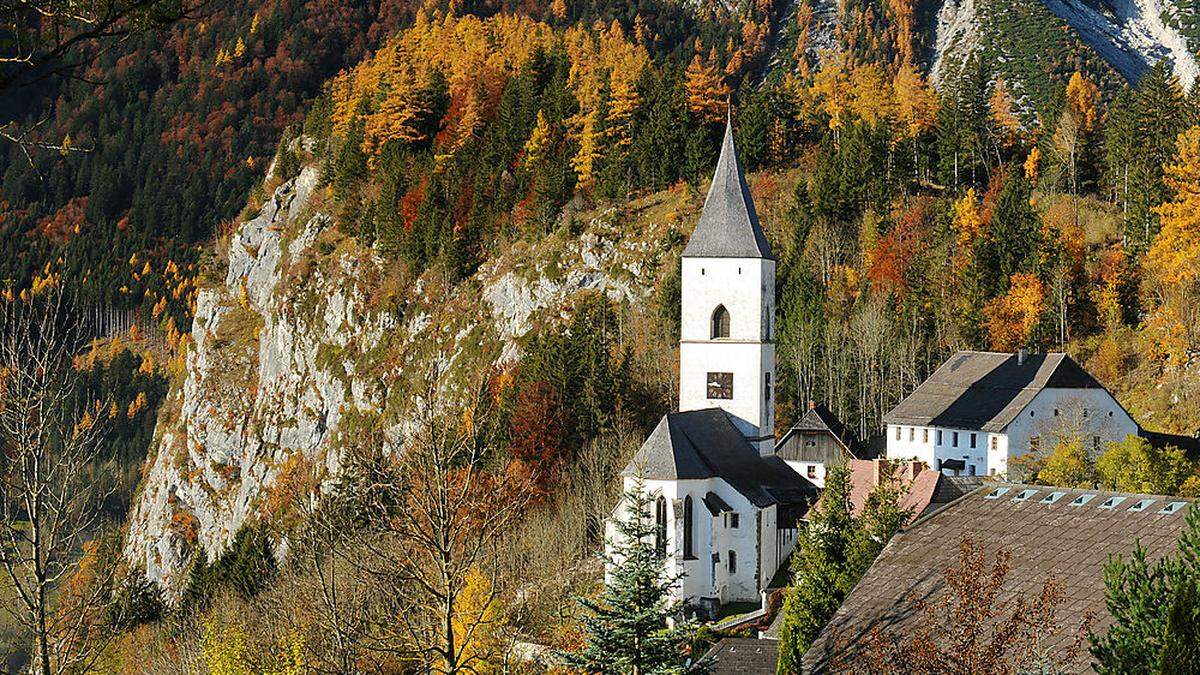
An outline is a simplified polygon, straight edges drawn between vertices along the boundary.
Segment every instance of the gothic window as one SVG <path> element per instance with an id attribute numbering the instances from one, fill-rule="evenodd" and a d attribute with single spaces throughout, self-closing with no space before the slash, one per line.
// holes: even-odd
<path id="1" fill-rule="evenodd" d="M 711 335 L 712 339 L 724 338 L 728 338 L 730 334 L 730 317 L 729 313 L 723 305 L 719 305 L 714 311 L 712 317 Z"/>
<path id="2" fill-rule="evenodd" d="M 693 542 L 693 499 L 689 494 L 684 501 L 683 545 L 684 559 L 694 559 Z"/>
<path id="3" fill-rule="evenodd" d="M 666 546 L 667 526 L 666 522 L 667 514 L 666 498 L 660 495 L 656 501 L 655 524 L 655 550 L 659 556 L 665 556 L 666 552 Z"/>
<path id="4" fill-rule="evenodd" d="M 771 400 L 771 372 L 764 373 L 764 401 L 769 404 Z"/>
<path id="5" fill-rule="evenodd" d="M 733 399 L 733 373 L 711 372 L 707 374 L 707 398 L 712 399 Z"/>

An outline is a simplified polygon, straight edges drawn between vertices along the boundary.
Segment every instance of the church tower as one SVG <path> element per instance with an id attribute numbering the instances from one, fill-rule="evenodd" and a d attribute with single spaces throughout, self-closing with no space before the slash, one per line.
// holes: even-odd
<path id="1" fill-rule="evenodd" d="M 764 456 L 774 452 L 775 288 L 775 261 L 762 230 L 734 146 L 731 122 L 727 121 L 721 153 L 699 222 L 684 250 L 682 260 L 680 368 L 680 412 L 716 407 L 726 410 L 737 427 Z"/>

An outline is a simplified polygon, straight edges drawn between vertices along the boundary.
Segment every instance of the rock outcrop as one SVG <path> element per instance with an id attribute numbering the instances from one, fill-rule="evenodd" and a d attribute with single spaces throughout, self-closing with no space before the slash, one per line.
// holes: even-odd
<path id="1" fill-rule="evenodd" d="M 229 242 L 224 279 L 199 292 L 182 382 L 173 388 L 161 411 L 147 477 L 133 508 L 125 550 L 128 557 L 174 597 L 182 590 L 191 561 L 201 546 L 211 558 L 227 547 L 241 526 L 260 517 L 272 488 L 286 463 L 301 457 L 330 483 L 338 472 L 342 434 L 352 434 L 355 418 L 383 414 L 400 429 L 409 406 L 412 377 L 436 360 L 447 375 L 438 386 L 453 387 L 456 375 L 519 360 L 521 338 L 535 326 L 564 314 L 576 292 L 592 288 L 616 300 L 636 300 L 649 294 L 654 268 L 671 249 L 663 245 L 663 227 L 618 227 L 613 211 L 591 218 L 580 236 L 553 235 L 535 244 L 517 243 L 457 286 L 440 285 L 432 274 L 409 283 L 398 283 L 385 261 L 340 232 L 320 207 L 325 194 L 316 169 L 310 167 L 276 189 L 255 217 L 239 225 Z"/>

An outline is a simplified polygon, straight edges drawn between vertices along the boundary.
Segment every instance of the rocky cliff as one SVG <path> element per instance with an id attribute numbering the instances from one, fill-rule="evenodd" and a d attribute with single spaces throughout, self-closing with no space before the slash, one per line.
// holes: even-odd
<path id="1" fill-rule="evenodd" d="M 575 293 L 592 288 L 617 301 L 635 300 L 648 294 L 661 261 L 677 253 L 665 235 L 670 227 L 652 217 L 628 218 L 628 212 L 604 211 L 580 218 L 582 233 L 572 234 L 566 226 L 534 243 L 517 241 L 462 283 L 449 286 L 433 273 L 411 280 L 339 230 L 322 210 L 327 191 L 311 166 L 275 189 L 256 216 L 238 225 L 228 244 L 226 272 L 199 293 L 182 382 L 174 386 L 161 412 L 146 478 L 130 518 L 125 554 L 172 595 L 179 593 L 198 546 L 214 557 L 227 547 L 240 527 L 259 517 L 283 466 L 298 457 L 309 463 L 328 483 L 338 473 L 341 441 L 364 416 L 386 414 L 401 430 L 412 399 L 414 377 L 436 360 L 446 375 L 440 385 L 452 391 L 462 375 L 518 361 L 523 336 L 566 312 Z M 277 549 L 286 555 L 286 540 Z"/>

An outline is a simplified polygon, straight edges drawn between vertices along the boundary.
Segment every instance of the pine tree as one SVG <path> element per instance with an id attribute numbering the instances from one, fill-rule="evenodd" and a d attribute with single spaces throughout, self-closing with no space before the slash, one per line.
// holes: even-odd
<path id="1" fill-rule="evenodd" d="M 1119 557 L 1105 565 L 1106 604 L 1114 622 L 1103 636 L 1093 633 L 1089 635 L 1096 669 L 1100 675 L 1138 673 L 1165 673 L 1176 674 L 1200 672 L 1200 652 L 1197 648 L 1195 620 L 1200 613 L 1200 522 L 1200 509 L 1192 505 L 1187 513 L 1184 530 L 1177 543 L 1177 555 L 1165 557 L 1152 564 L 1147 561 L 1145 550 L 1138 544 L 1129 560 Z"/>
<path id="2" fill-rule="evenodd" d="M 625 517 L 613 520 L 618 533 L 608 565 L 610 577 L 600 598 L 596 600 L 581 598 L 580 602 L 588 614 L 583 623 L 587 642 L 582 650 L 561 655 L 569 666 L 591 673 L 610 674 L 666 674 L 687 672 L 689 663 L 685 650 L 693 625 L 681 622 L 672 627 L 668 621 L 679 615 L 680 608 L 669 596 L 679 579 L 666 576 L 664 558 L 654 544 L 656 528 L 653 518 L 653 496 L 647 491 L 641 478 L 637 478 L 624 497 Z"/>

